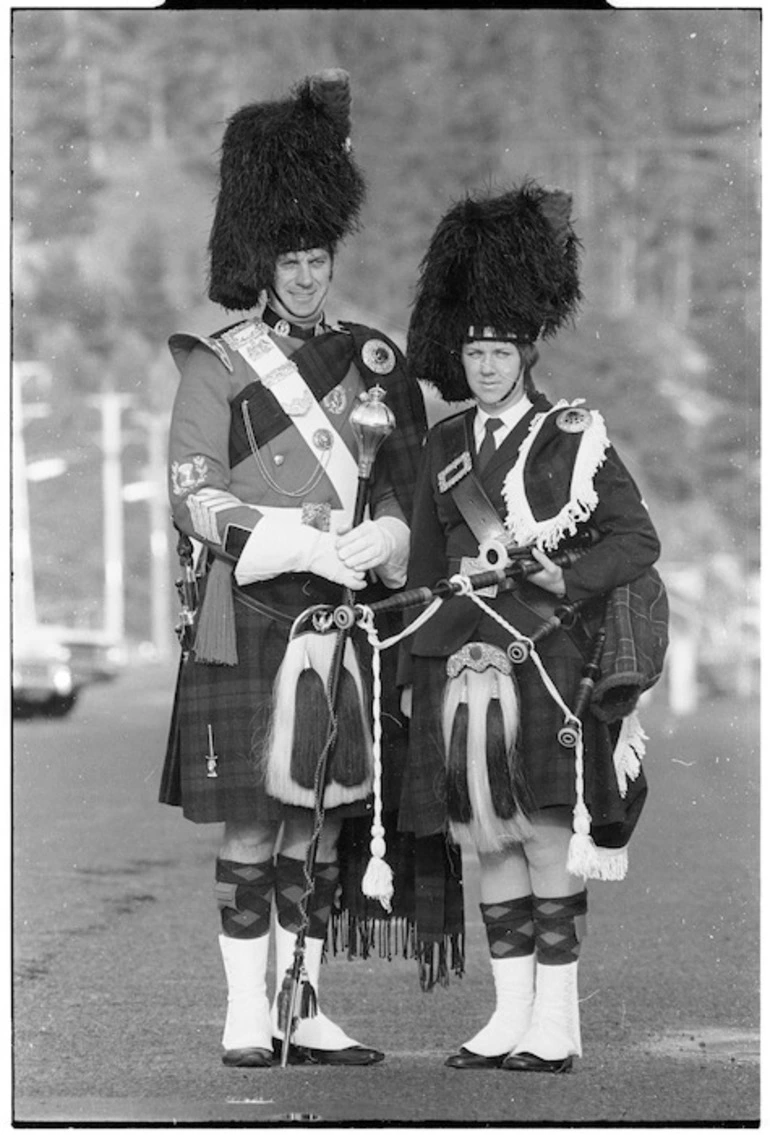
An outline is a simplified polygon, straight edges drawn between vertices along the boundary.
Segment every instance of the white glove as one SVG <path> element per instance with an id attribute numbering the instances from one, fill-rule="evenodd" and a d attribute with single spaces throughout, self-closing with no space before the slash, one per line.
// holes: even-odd
<path id="1" fill-rule="evenodd" d="M 375 568 L 386 586 L 393 588 L 402 586 L 405 581 L 409 550 L 409 530 L 406 524 L 396 517 L 386 516 L 373 520 L 367 520 L 354 528 L 341 528 L 337 540 L 337 549 L 340 559 L 350 568 L 364 571 Z"/>
<path id="2" fill-rule="evenodd" d="M 400 704 L 401 713 L 407 718 L 411 719 L 412 713 L 412 700 L 413 688 L 410 684 L 410 686 L 403 687 L 401 695 Z"/>
<path id="3" fill-rule="evenodd" d="M 354 590 L 361 590 L 365 585 L 364 573 L 344 564 L 338 556 L 333 535 L 282 517 L 276 512 L 262 516 L 246 543 L 234 571 L 236 582 L 242 585 L 272 578 L 283 573 L 308 571 Z"/>

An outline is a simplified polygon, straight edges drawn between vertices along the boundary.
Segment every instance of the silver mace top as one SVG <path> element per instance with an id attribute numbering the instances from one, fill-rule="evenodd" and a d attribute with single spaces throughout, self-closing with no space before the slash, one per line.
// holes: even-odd
<path id="1" fill-rule="evenodd" d="M 379 448 L 396 426 L 395 416 L 384 400 L 386 392 L 381 386 L 376 385 L 360 396 L 359 401 L 351 413 L 349 420 L 354 432 L 358 448 L 358 472 L 360 478 L 366 479 L 370 477 L 375 459 Z"/>

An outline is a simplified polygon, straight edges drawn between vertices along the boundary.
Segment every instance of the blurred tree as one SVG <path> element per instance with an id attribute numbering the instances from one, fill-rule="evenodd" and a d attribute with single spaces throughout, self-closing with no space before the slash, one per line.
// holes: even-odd
<path id="1" fill-rule="evenodd" d="M 759 325 L 759 13 L 753 10 L 321 9 L 227 9 L 150 11 L 119 9 L 16 10 L 13 14 L 14 357 L 45 360 L 55 375 L 56 425 L 31 434 L 31 452 L 89 454 L 69 481 L 57 479 L 35 489 L 33 505 L 44 512 L 45 536 L 37 536 L 52 604 L 57 605 L 56 557 L 73 555 L 73 529 L 91 534 L 92 516 L 72 516 L 99 492 L 93 414 L 85 398 L 108 380 L 150 407 L 167 335 L 180 327 L 207 332 L 227 318 L 206 300 L 206 246 L 216 190 L 218 152 L 225 120 L 244 102 L 281 97 L 304 75 L 326 66 L 344 66 L 352 75 L 353 145 L 371 186 L 361 232 L 340 251 L 333 317 L 350 306 L 404 341 L 420 257 L 440 216 L 464 191 L 533 177 L 571 189 L 584 250 L 584 307 L 576 333 L 545 347 L 537 374 L 554 394 L 595 399 L 663 518 L 672 547 L 756 546 L 758 513 Z M 133 571 L 146 572 L 146 550 L 133 545 Z"/>

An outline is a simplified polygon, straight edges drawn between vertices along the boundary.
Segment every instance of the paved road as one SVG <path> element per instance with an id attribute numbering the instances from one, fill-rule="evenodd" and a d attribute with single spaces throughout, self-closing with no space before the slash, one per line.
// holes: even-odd
<path id="1" fill-rule="evenodd" d="M 217 831 L 188 823 L 155 802 L 174 673 L 158 666 L 126 673 L 117 683 L 89 689 L 69 720 L 17 722 L 14 743 L 14 1119 L 18 1122 L 222 1125 L 405 1124 L 599 1125 L 751 1123 L 759 1118 L 758 730 L 754 705 L 713 701 L 695 718 L 676 721 L 653 701 L 645 713 L 651 797 L 634 843 L 627 882 L 591 886 L 589 934 L 580 960 L 584 1055 L 571 1076 L 551 1077 L 445 1070 L 442 1059 L 487 1019 L 490 1008 L 490 976 L 476 907 L 474 870 L 469 868 L 469 972 L 449 989 L 421 995 L 413 962 L 331 962 L 324 975 L 324 1004 L 350 1033 L 387 1051 L 386 1063 L 365 1070 L 312 1069 L 228 1070 L 219 1063 L 224 991 L 211 886 Z"/>

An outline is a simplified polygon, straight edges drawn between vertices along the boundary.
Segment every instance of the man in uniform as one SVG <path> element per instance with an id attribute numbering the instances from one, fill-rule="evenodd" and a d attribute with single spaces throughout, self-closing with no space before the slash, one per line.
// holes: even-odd
<path id="1" fill-rule="evenodd" d="M 313 711 L 272 712 L 276 677 L 289 656 L 297 660 L 296 689 L 314 667 L 325 680 L 324 659 L 314 657 L 321 635 L 304 635 L 299 652 L 286 651 L 294 619 L 316 604 L 338 605 L 346 587 L 368 603 L 405 583 L 412 493 L 426 421 L 420 385 L 408 378 L 399 348 L 381 333 L 353 323 L 331 327 L 324 316 L 338 242 L 355 227 L 366 189 L 349 142 L 350 91 L 347 73 L 335 70 L 308 77 L 285 100 L 244 106 L 229 121 L 222 144 L 219 196 L 210 241 L 210 298 L 230 311 L 253 313 L 209 337 L 173 335 L 169 345 L 181 376 L 170 427 L 169 490 L 175 527 L 203 549 L 198 564 L 200 603 L 181 665 L 160 796 L 195 823 L 225 823 L 216 864 L 216 896 L 221 918 L 219 942 L 229 988 L 222 1059 L 227 1066 L 269 1067 L 282 1045 L 285 1024 L 268 1000 L 266 975 L 271 925 L 275 936 L 276 994 L 293 961 L 298 933 L 304 932 L 304 977 L 316 996 L 323 947 L 339 881 L 338 836 L 345 817 L 366 813 L 371 782 L 366 733 L 340 729 L 320 812 L 313 775 L 324 732 Z M 379 385 L 397 423 L 374 462 L 366 518 L 352 526 L 359 476 L 351 414 L 362 394 Z M 384 1054 L 359 1043 L 319 1010 L 301 1018 L 291 1036 L 290 1060 L 329 1064 L 371 1064 Z M 347 651 L 343 671 L 365 702 L 366 674 L 353 651 Z M 314 861 L 306 856 L 315 827 L 318 844 Z"/>

